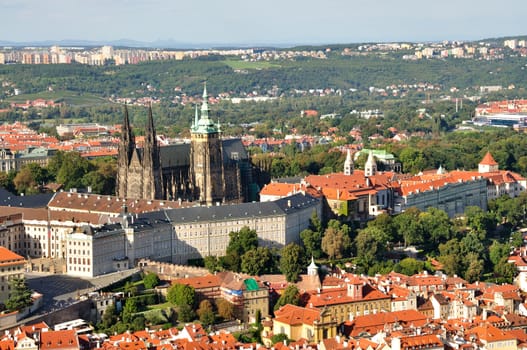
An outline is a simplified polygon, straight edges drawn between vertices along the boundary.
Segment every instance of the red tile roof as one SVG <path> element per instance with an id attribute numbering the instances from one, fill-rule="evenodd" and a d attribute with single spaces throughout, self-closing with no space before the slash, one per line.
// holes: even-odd
<path id="1" fill-rule="evenodd" d="M 495 161 L 490 152 L 487 152 L 479 164 L 482 165 L 484 165 L 495 166 L 499 164 Z"/>
<path id="2" fill-rule="evenodd" d="M 14 262 L 19 263 L 25 261 L 25 259 L 21 256 L 17 254 L 2 246 L 0 246 L 0 264 L 2 265 L 9 264 Z"/>
<path id="3" fill-rule="evenodd" d="M 75 330 L 64 330 L 56 331 L 48 330 L 40 333 L 40 349 L 50 350 L 51 349 L 59 349 L 63 350 L 72 349 L 79 349 L 79 341 Z"/>
<path id="4" fill-rule="evenodd" d="M 320 318 L 320 310 L 301 307 L 288 304 L 283 306 L 279 309 L 275 311 L 275 321 L 283 323 L 291 326 L 296 325 L 303 325 L 301 324 L 312 325 Z"/>

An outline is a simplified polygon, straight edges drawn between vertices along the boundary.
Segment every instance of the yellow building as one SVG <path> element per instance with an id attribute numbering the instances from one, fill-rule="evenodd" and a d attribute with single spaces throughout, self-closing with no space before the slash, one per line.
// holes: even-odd
<path id="1" fill-rule="evenodd" d="M 479 348 L 484 350 L 488 349 L 497 350 L 517 350 L 517 340 L 515 336 L 499 329 L 489 324 L 485 324 L 480 326 L 473 328 L 466 332 L 466 336 L 475 335 L 483 345 Z"/>
<path id="2" fill-rule="evenodd" d="M 352 319 L 357 316 L 359 316 L 391 311 L 391 297 L 381 292 L 370 285 L 365 283 L 360 278 L 351 276 L 344 288 L 335 288 L 319 291 L 311 295 L 306 305 L 311 308 L 316 308 L 320 310 L 326 310 L 333 315 L 339 324 Z"/>
<path id="3" fill-rule="evenodd" d="M 321 310 L 318 309 L 306 308 L 288 304 L 275 311 L 275 317 L 273 321 L 272 334 L 285 334 L 290 339 L 298 340 L 302 338 L 312 342 L 318 343 L 323 339 L 331 338 L 337 335 L 337 322 L 332 313 L 325 309 Z M 263 337 L 269 336 L 269 334 L 264 334 Z"/>

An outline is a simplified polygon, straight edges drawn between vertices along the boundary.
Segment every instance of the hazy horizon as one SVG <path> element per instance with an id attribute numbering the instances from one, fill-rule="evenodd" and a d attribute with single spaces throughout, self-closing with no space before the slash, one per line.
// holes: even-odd
<path id="1" fill-rule="evenodd" d="M 372 42 L 431 42 L 447 40 L 466 41 L 500 37 L 521 36 L 527 34 L 523 25 L 523 13 L 527 8 L 527 2 L 520 0 L 506 0 L 498 2 L 467 0 L 462 2 L 449 0 L 431 2 L 412 0 L 393 1 L 387 0 L 361 0 L 351 1 L 327 0 L 323 2 L 311 0 L 270 1 L 257 3 L 240 0 L 185 2 L 166 0 L 119 0 L 109 1 L 51 0 L 38 2 L 31 0 L 0 0 L 0 39 L 9 42 L 43 42 L 71 40 L 80 41 L 112 42 L 125 39 L 142 42 L 172 41 L 185 44 L 230 45 L 272 45 L 281 46 L 337 44 Z"/>

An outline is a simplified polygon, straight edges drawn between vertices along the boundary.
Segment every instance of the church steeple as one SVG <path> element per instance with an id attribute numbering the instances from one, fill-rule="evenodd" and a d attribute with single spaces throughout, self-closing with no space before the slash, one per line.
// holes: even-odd
<path id="1" fill-rule="evenodd" d="M 201 114 L 199 120 L 196 112 L 194 125 L 191 129 L 191 165 L 190 163 L 192 177 L 191 181 L 194 194 L 194 198 L 198 199 L 200 203 L 210 205 L 223 202 L 225 198 L 225 181 L 224 176 L 221 134 L 219 124 L 215 124 L 213 120 L 209 117 L 209 112 L 207 88 L 205 83 L 203 94 L 203 100 L 201 108 Z"/>
<path id="2" fill-rule="evenodd" d="M 152 107 L 150 104 L 148 111 L 148 116 L 145 131 L 144 155 L 145 159 L 151 156 L 152 166 L 156 169 L 159 165 L 159 159 L 158 150 L 157 137 L 154 125 L 153 117 L 152 112 Z"/>
<path id="3" fill-rule="evenodd" d="M 130 179 L 128 177 L 128 170 L 135 152 L 136 152 L 136 148 L 135 139 L 131 127 L 127 105 L 125 103 L 123 123 L 121 131 L 121 139 L 118 148 L 118 173 L 116 179 L 116 192 L 117 196 L 124 198 L 129 196 L 128 191 L 128 187 Z"/>
<path id="4" fill-rule="evenodd" d="M 347 154 L 346 159 L 344 165 L 344 175 L 352 175 L 354 171 L 354 163 L 352 159 L 350 149 L 347 149 Z"/>
<path id="5" fill-rule="evenodd" d="M 194 122 L 191 128 L 193 130 L 197 128 L 199 120 L 198 109 L 197 103 L 195 106 L 195 111 Z"/>
<path id="6" fill-rule="evenodd" d="M 203 99 L 201 110 L 201 120 L 208 120 L 209 118 L 208 96 L 207 92 L 206 83 L 205 81 L 204 85 L 203 96 L 202 95 Z"/>
<path id="7" fill-rule="evenodd" d="M 123 123 L 121 133 L 122 131 L 121 138 L 121 142 L 120 146 L 124 148 L 123 150 L 127 157 L 126 160 L 126 164 L 127 166 L 132 156 L 132 154 L 135 148 L 135 140 L 130 124 L 128 109 L 125 103 L 125 111 Z"/>
<path id="8" fill-rule="evenodd" d="M 213 120 L 211 119 L 209 115 L 208 96 L 207 92 L 206 83 L 205 84 L 203 94 L 203 100 L 200 112 L 201 114 L 198 120 L 196 112 L 195 119 L 195 123 L 193 129 L 192 127 L 192 132 L 198 134 L 205 134 L 218 133 L 220 132 L 219 128 L 219 124 L 215 124 Z"/>
<path id="9" fill-rule="evenodd" d="M 376 174 L 377 170 L 377 165 L 374 158 L 373 153 L 374 152 L 370 151 L 368 157 L 368 158 L 365 164 L 365 175 L 366 177 L 373 176 Z"/>

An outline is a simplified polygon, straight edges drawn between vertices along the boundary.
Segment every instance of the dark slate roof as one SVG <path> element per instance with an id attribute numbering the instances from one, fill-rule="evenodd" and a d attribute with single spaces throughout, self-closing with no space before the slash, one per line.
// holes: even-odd
<path id="1" fill-rule="evenodd" d="M 181 143 L 179 144 L 174 144 L 163 146 L 159 148 L 161 168 L 169 167 L 184 166 L 189 166 L 190 162 L 190 143 Z"/>
<path id="2" fill-rule="evenodd" d="M 166 216 L 164 211 L 159 210 L 159 211 L 152 212 L 135 215 L 133 214 L 127 214 L 130 216 L 128 228 L 133 228 L 135 232 L 152 229 L 152 228 L 161 226 L 162 225 L 170 225 L 170 222 Z M 120 217 L 112 218 L 112 222 L 96 228 L 92 227 L 85 227 L 85 233 L 97 234 L 98 233 L 110 232 L 123 230 L 122 221 L 123 220 L 122 216 L 118 216 Z"/>
<path id="3" fill-rule="evenodd" d="M 5 189 L 0 187 L 0 206 L 22 207 L 27 208 L 42 208 L 46 207 L 49 201 L 50 201 L 54 194 L 50 193 L 20 196 L 13 194 Z"/>
<path id="4" fill-rule="evenodd" d="M 161 167 L 163 168 L 181 166 L 189 166 L 190 162 L 190 143 L 180 143 L 159 147 Z M 224 163 L 234 158 L 233 153 L 237 153 L 237 160 L 248 160 L 248 155 L 240 138 L 235 139 L 226 139 L 222 140 L 223 155 Z"/>
<path id="5" fill-rule="evenodd" d="M 224 162 L 231 159 L 237 160 L 233 157 L 233 153 L 238 153 L 238 158 L 236 159 L 243 160 L 247 160 L 248 156 L 245 148 L 242 143 L 241 139 L 238 138 L 234 139 L 226 139 L 222 140 L 223 156 Z"/>
<path id="6" fill-rule="evenodd" d="M 259 202 L 225 205 L 207 207 L 203 206 L 187 208 L 171 209 L 165 211 L 168 218 L 175 223 L 179 223 L 205 221 L 219 221 L 227 219 L 241 219 L 260 216 L 264 217 L 282 215 L 319 205 L 320 200 L 309 195 L 297 194 L 275 201 L 267 202 Z"/>
<path id="7" fill-rule="evenodd" d="M 273 181 L 278 183 L 295 184 L 300 184 L 304 178 L 305 177 L 297 176 L 295 177 L 291 177 L 279 178 L 273 179 Z"/>

